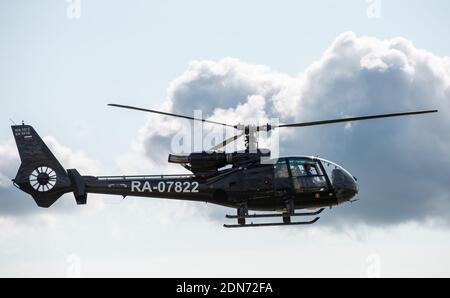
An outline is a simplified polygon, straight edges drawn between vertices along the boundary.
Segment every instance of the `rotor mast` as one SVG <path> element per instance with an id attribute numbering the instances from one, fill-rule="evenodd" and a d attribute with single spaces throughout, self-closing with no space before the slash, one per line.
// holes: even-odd
<path id="1" fill-rule="evenodd" d="M 258 143 L 257 138 L 258 127 L 254 125 L 249 125 L 238 124 L 235 128 L 240 131 L 242 131 L 242 135 L 244 136 L 245 152 L 248 153 L 252 152 L 252 153 L 257 151 L 258 147 Z"/>
<path id="2" fill-rule="evenodd" d="M 259 126 L 255 125 L 247 125 L 239 124 L 235 126 L 236 131 L 237 130 L 242 131 L 242 135 L 244 136 L 245 148 L 245 152 L 248 153 L 256 153 L 258 149 L 258 133 L 263 131 L 268 132 L 274 127 L 269 124 Z"/>

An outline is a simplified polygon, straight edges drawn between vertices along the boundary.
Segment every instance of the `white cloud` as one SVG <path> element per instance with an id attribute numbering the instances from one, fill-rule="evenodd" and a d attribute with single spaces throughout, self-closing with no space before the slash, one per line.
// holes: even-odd
<path id="1" fill-rule="evenodd" d="M 44 141 L 48 146 L 52 152 L 54 152 L 55 156 L 66 169 L 72 168 L 76 168 L 81 174 L 86 173 L 93 173 L 101 171 L 101 166 L 99 162 L 95 160 L 89 158 L 81 151 L 74 151 L 70 148 L 63 145 L 58 142 L 55 137 L 50 136 L 44 137 Z"/>
<path id="2" fill-rule="evenodd" d="M 4 144 L 0 144 L 0 187 L 6 187 L 11 185 L 11 180 L 13 176 L 17 170 L 20 163 L 19 160 L 19 156 L 17 150 L 13 146 L 13 141 L 9 141 Z"/>
<path id="3" fill-rule="evenodd" d="M 195 109 L 201 109 L 207 118 L 234 124 L 253 116 L 264 118 L 279 117 L 282 122 L 298 122 L 348 116 L 436 108 L 440 110 L 439 114 L 398 119 L 390 119 L 342 125 L 280 130 L 282 154 L 310 154 L 319 155 L 342 164 L 356 176 L 360 178 L 360 203 L 336 208 L 336 220 L 348 222 L 360 221 L 376 224 L 390 224 L 407 221 L 420 221 L 432 218 L 448 220 L 447 213 L 450 209 L 449 187 L 446 180 L 450 175 L 450 135 L 446 132 L 450 126 L 450 58 L 438 56 L 416 47 L 409 41 L 403 38 L 384 40 L 368 37 L 358 37 L 350 32 L 339 35 L 318 61 L 296 76 L 291 76 L 274 71 L 265 66 L 253 65 L 229 58 L 218 61 L 193 61 L 183 74 L 172 82 L 162 107 L 166 110 L 189 115 Z M 162 165 L 170 149 L 170 139 L 186 123 L 176 119 L 153 116 L 142 130 L 140 140 L 145 153 Z"/>

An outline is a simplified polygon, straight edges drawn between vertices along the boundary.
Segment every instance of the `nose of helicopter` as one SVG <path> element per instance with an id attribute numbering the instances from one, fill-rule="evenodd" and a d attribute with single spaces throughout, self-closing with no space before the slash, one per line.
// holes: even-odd
<path id="1" fill-rule="evenodd" d="M 335 169 L 332 173 L 332 183 L 335 190 L 337 200 L 339 204 L 350 200 L 357 195 L 358 191 L 358 186 L 355 178 L 348 173 L 340 169 Z"/>

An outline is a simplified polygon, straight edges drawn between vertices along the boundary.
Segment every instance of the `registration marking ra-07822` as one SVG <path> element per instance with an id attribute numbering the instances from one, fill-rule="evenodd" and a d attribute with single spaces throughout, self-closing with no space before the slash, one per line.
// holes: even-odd
<path id="1" fill-rule="evenodd" d="M 156 184 L 152 183 L 149 181 L 141 182 L 143 181 L 131 181 L 131 192 L 158 192 L 162 193 L 166 192 L 185 193 L 197 193 L 198 191 L 199 183 L 194 181 L 194 182 L 187 181 L 181 182 L 183 181 L 161 181 Z"/>

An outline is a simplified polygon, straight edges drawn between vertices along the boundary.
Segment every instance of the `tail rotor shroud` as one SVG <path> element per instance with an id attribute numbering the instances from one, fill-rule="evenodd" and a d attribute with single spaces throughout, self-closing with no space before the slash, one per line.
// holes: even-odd
<path id="1" fill-rule="evenodd" d="M 55 171 L 51 168 L 49 167 L 41 166 L 37 168 L 31 173 L 31 174 L 29 178 L 30 182 L 30 184 L 36 191 L 41 192 L 47 192 L 51 190 L 55 187 L 57 180 L 57 175 Z"/>

